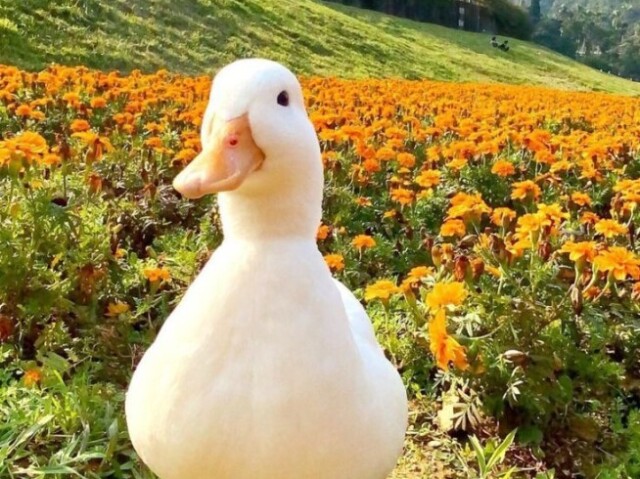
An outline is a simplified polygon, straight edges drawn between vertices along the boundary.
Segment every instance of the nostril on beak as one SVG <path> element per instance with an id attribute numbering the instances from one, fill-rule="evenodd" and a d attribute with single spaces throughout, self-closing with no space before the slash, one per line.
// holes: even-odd
<path id="1" fill-rule="evenodd" d="M 238 138 L 237 135 L 233 134 L 227 138 L 227 142 L 230 147 L 234 147 L 237 146 L 238 142 Z"/>

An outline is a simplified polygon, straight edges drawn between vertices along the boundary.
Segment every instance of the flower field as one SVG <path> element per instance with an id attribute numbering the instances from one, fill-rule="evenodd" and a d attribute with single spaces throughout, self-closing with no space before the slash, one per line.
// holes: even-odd
<path id="1" fill-rule="evenodd" d="M 317 241 L 331 271 L 361 297 L 373 319 L 379 339 L 402 374 L 410 394 L 413 411 L 406 456 L 397 477 L 495 477 L 513 467 L 513 477 L 583 477 L 640 477 L 640 98 L 516 86 L 442 83 L 423 81 L 308 78 L 303 81 L 309 111 L 321 142 L 326 182 L 323 219 Z M 56 66 L 35 74 L 0 66 L 0 415 L 0 477 L 152 477 L 141 467 L 127 439 L 122 412 L 123 396 L 131 371 L 177 301 L 222 238 L 213 198 L 187 202 L 170 185 L 175 174 L 199 152 L 199 126 L 208 98 L 211 78 L 178 76 L 168 72 L 120 74 Z M 490 445 L 517 428 L 516 444 L 488 476 L 479 475 L 480 462 L 468 438 Z"/>

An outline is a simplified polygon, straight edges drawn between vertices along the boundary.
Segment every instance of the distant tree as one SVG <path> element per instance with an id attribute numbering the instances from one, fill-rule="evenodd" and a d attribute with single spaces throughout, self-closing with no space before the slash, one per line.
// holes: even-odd
<path id="1" fill-rule="evenodd" d="M 563 21 L 552 18 L 544 18 L 537 25 L 533 38 L 534 41 L 567 56 L 572 57 L 576 56 L 577 45 L 575 39 L 563 34 Z"/>
<path id="2" fill-rule="evenodd" d="M 511 3 L 507 0 L 486 0 L 486 3 L 492 12 L 496 22 L 497 29 L 500 34 L 514 37 L 522 39 L 530 39 L 533 31 L 532 23 L 526 10 Z"/>
<path id="3" fill-rule="evenodd" d="M 529 11 L 531 19 L 534 24 L 536 24 L 540 21 L 541 17 L 541 1 L 539 0 L 532 0 L 530 6 Z"/>

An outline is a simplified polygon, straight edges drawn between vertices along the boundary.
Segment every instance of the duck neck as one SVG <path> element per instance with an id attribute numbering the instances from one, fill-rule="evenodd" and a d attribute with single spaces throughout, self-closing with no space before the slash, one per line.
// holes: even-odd
<path id="1" fill-rule="evenodd" d="M 219 194 L 218 201 L 225 240 L 239 240 L 259 242 L 264 242 L 270 239 L 281 240 L 309 241 L 315 244 L 317 229 L 321 221 L 322 207 L 322 183 L 318 186 L 305 182 L 295 185 L 289 185 L 270 191 L 268 195 L 252 195 L 233 192 Z"/>

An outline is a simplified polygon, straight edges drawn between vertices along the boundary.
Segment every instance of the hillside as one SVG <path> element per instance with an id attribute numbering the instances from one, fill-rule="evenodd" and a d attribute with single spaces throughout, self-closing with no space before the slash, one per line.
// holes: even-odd
<path id="1" fill-rule="evenodd" d="M 573 89 L 589 89 L 629 94 L 640 94 L 640 85 L 598 72 L 564 57 L 529 43 L 512 40 L 513 51 L 504 53 L 490 47 L 488 35 L 468 33 L 390 17 L 376 13 L 305 0 L 139 0 L 135 1 L 63 0 L 54 3 L 44 0 L 0 0 L 0 62 L 37 70 L 52 62 L 79 64 L 97 68 L 131 70 L 137 68 L 147 71 L 162 68 L 190 73 L 211 72 L 221 65 L 239 57 L 254 56 L 270 57 L 289 65 L 298 73 L 344 76 L 400 76 L 408 78 L 426 77 L 439 80 L 526 83 Z"/>

